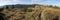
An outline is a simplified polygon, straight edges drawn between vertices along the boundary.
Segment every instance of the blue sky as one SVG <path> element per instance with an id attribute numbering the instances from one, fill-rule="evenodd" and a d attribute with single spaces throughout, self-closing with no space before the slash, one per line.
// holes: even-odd
<path id="1" fill-rule="evenodd" d="M 5 5 L 17 4 L 41 4 L 48 5 L 46 4 L 51 5 L 55 5 L 60 6 L 60 0 L 0 0 L 0 6 Z"/>

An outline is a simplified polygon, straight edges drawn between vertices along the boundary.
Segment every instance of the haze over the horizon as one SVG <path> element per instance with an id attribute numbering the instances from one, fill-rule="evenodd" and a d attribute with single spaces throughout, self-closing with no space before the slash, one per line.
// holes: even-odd
<path id="1" fill-rule="evenodd" d="M 44 4 L 48 5 L 46 4 L 51 5 L 55 5 L 60 6 L 60 0 L 0 0 L 0 6 L 6 5 L 17 4 L 43 4 L 46 5 Z"/>

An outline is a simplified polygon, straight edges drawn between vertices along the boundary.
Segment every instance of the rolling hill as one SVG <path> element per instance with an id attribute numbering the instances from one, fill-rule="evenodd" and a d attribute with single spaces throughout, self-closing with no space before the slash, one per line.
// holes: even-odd
<path id="1" fill-rule="evenodd" d="M 60 20 L 60 8 L 55 7 L 51 6 L 43 5 L 10 5 L 5 7 L 17 7 L 12 9 L 13 8 L 6 8 L 8 9 L 5 8 L 4 7 L 0 13 L 5 20 Z M 25 8 L 22 8 L 23 7 Z M 1 17 L 1 16 L 0 15 L 0 17 Z"/>

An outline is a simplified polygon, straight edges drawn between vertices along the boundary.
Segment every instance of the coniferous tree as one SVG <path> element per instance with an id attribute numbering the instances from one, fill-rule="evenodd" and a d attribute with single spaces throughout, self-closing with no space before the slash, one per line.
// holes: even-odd
<path id="1" fill-rule="evenodd" d="M 6 6 L 6 9 L 8 9 L 8 6 Z"/>
<path id="2" fill-rule="evenodd" d="M 12 10 L 14 7 L 14 5 L 12 5 Z"/>
<path id="3" fill-rule="evenodd" d="M 3 8 L 0 8 L 0 12 L 4 10 L 4 6 Z"/>
<path id="4" fill-rule="evenodd" d="M 49 7 L 54 7 L 51 5 L 49 5 Z"/>

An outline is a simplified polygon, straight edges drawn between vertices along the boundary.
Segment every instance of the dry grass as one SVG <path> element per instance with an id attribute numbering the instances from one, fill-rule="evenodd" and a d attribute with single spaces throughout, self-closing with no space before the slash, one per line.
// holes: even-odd
<path id="1" fill-rule="evenodd" d="M 1 12 L 5 14 L 5 18 L 6 16 L 8 20 L 53 20 L 54 15 L 55 16 L 59 16 L 60 17 L 60 9 L 50 8 L 52 7 L 48 7 L 44 6 L 46 7 L 42 6 L 37 6 L 34 8 L 28 8 L 27 11 L 23 8 L 19 8 L 9 9 L 5 9 Z M 59 19 L 60 19 L 60 18 L 59 18 Z"/>

